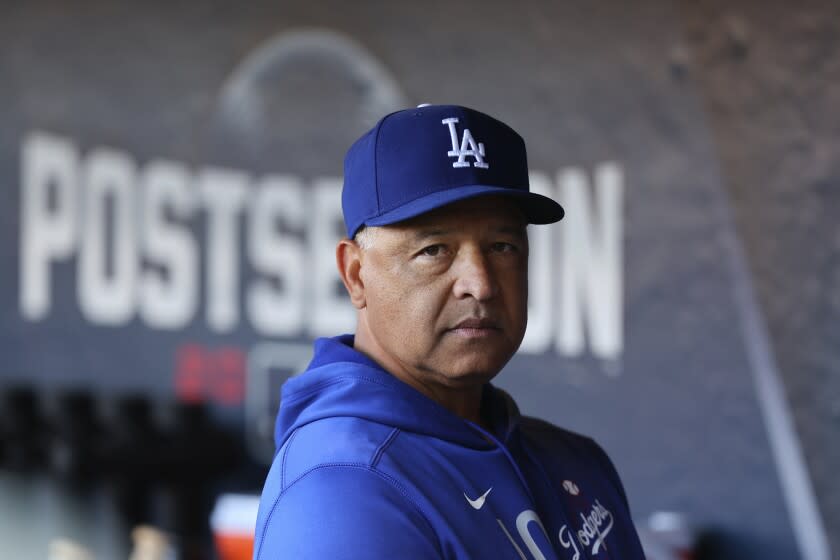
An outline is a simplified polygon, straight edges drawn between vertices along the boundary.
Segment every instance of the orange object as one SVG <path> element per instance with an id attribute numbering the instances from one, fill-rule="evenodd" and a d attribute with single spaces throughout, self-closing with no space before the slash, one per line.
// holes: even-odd
<path id="1" fill-rule="evenodd" d="M 222 494 L 217 500 L 211 516 L 210 523 L 213 533 L 215 546 L 220 560 L 252 560 L 254 545 L 254 532 L 259 504 L 259 496 L 231 494 Z"/>
<path id="2" fill-rule="evenodd" d="M 254 538 L 253 534 L 235 534 L 215 533 L 214 538 L 215 544 L 220 560 L 250 560 L 253 558 Z"/>

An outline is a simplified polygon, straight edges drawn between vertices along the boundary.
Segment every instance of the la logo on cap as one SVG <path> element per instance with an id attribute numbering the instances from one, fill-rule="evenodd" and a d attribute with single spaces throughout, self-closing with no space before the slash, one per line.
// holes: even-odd
<path id="1" fill-rule="evenodd" d="M 452 145 L 452 149 L 446 153 L 448 157 L 457 157 L 458 159 L 451 165 L 455 168 L 469 167 L 470 163 L 466 161 L 466 156 L 472 156 L 475 160 L 472 165 L 479 168 L 488 169 L 490 165 L 484 161 L 485 152 L 484 143 L 476 143 L 469 129 L 464 129 L 460 145 L 458 145 L 456 125 L 460 120 L 455 117 L 451 117 L 442 120 L 442 124 L 448 125 Z"/>

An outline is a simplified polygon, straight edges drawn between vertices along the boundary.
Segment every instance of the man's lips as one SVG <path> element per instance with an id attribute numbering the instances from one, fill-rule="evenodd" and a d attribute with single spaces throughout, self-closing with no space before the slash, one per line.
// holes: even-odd
<path id="1" fill-rule="evenodd" d="M 460 322 L 454 327 L 455 329 L 462 328 L 485 329 L 498 329 L 498 324 L 494 321 L 488 318 L 468 318 Z"/>
<path id="2" fill-rule="evenodd" d="M 471 338 L 485 336 L 495 333 L 501 330 L 499 324 L 494 320 L 486 318 L 469 318 L 459 322 L 453 327 L 448 330 L 452 333 Z"/>

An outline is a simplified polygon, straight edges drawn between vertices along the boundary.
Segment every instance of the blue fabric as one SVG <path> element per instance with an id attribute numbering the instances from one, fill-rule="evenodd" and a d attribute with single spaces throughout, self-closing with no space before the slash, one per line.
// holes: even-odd
<path id="1" fill-rule="evenodd" d="M 284 384 L 276 431 L 277 451 L 263 490 L 256 530 L 255 560 L 301 559 L 511 559 L 644 559 L 618 475 L 603 450 L 593 440 L 521 415 L 509 395 L 487 384 L 483 392 L 482 409 L 490 425 L 489 431 L 464 420 L 384 371 L 374 362 L 352 348 L 352 335 L 315 341 L 315 355 L 307 371 Z"/>
<path id="2" fill-rule="evenodd" d="M 523 210 L 530 223 L 551 223 L 560 220 L 564 213 L 562 207 L 552 199 L 529 191 L 529 183 L 526 148 L 522 137 L 505 124 L 481 112 L 457 105 L 433 105 L 399 111 L 387 115 L 351 146 L 345 157 L 342 208 L 348 237 L 352 238 L 363 225 L 387 225 L 419 215 L 439 207 L 470 197 L 489 194 L 511 195 Z M 447 123 L 452 118 L 458 122 Z"/>

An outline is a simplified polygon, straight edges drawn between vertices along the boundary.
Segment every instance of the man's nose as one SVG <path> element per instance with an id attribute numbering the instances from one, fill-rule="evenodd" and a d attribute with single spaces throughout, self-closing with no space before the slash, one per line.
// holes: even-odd
<path id="1" fill-rule="evenodd" d="M 491 299 L 498 293 L 498 285 L 492 268 L 487 257 L 479 250 L 468 250 L 457 257 L 455 271 L 456 277 L 453 289 L 454 295 L 459 298 L 471 297 L 480 301 Z"/>

